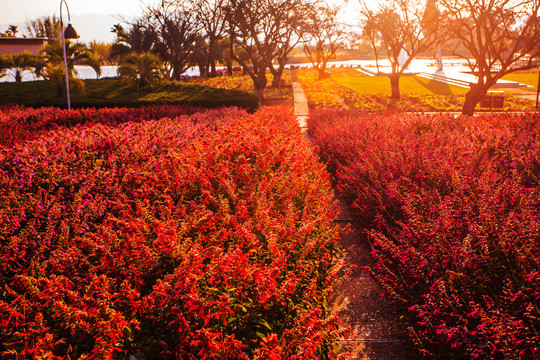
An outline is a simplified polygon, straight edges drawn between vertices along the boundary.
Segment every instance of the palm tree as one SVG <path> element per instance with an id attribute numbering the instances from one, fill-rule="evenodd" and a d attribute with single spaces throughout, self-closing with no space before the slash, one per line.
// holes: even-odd
<path id="1" fill-rule="evenodd" d="M 10 69 L 14 78 L 16 82 L 22 82 L 23 73 L 26 71 L 32 71 L 32 69 L 35 69 L 38 64 L 38 60 L 33 54 L 28 51 L 24 51 L 20 53 L 15 55 L 11 54 L 7 54 L 2 57 L 2 68 L 6 69 Z"/>
<path id="2" fill-rule="evenodd" d="M 58 97 L 62 96 L 65 84 L 65 75 L 63 65 L 63 51 L 61 42 L 53 42 L 47 44 L 42 52 L 45 56 L 45 61 L 41 75 L 46 79 L 56 85 Z M 66 40 L 66 53 L 68 73 L 69 80 L 73 82 L 76 85 L 83 86 L 83 83 L 76 77 L 76 73 L 73 66 L 77 63 L 83 64 L 88 62 L 90 54 L 87 48 L 84 44 Z"/>
<path id="3" fill-rule="evenodd" d="M 163 76 L 163 66 L 159 57 L 149 52 L 139 54 L 137 53 L 133 53 L 125 58 L 120 65 L 118 69 L 118 74 L 122 77 L 133 80 L 136 82 L 137 89 L 149 85 L 158 80 Z"/>
<path id="4" fill-rule="evenodd" d="M 104 62 L 104 57 L 100 54 L 96 52 L 90 52 L 88 57 L 84 62 L 84 64 L 90 66 L 96 73 L 97 79 L 99 79 L 101 75 L 101 67 Z"/>
<path id="5" fill-rule="evenodd" d="M 68 69 L 73 70 L 75 63 L 79 63 L 84 60 L 88 58 L 90 54 L 87 47 L 83 43 L 73 42 L 66 40 L 66 53 L 68 65 Z M 45 56 L 48 62 L 59 63 L 63 63 L 63 51 L 61 42 L 49 42 L 45 47 L 42 52 Z"/>
<path id="6" fill-rule="evenodd" d="M 5 72 L 6 69 L 8 69 L 7 64 L 3 56 L 0 56 L 0 78 L 2 78 L 7 75 Z"/>

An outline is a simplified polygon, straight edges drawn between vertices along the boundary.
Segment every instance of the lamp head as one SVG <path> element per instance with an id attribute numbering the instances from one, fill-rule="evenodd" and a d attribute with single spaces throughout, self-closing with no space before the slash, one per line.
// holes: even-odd
<path id="1" fill-rule="evenodd" d="M 68 25 L 65 30 L 64 34 L 64 38 L 67 39 L 78 39 L 79 37 L 77 33 L 70 23 Z"/>

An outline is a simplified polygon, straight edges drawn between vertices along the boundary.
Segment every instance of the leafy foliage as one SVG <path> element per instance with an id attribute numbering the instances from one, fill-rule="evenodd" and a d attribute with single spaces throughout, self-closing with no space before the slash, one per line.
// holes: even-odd
<path id="1" fill-rule="evenodd" d="M 0 71 L 6 69 L 10 69 L 11 74 L 16 82 L 22 82 L 23 73 L 26 71 L 34 71 L 39 62 L 38 58 L 28 51 L 24 51 L 17 54 L 5 54 L 0 57 Z"/>
<path id="2" fill-rule="evenodd" d="M 284 108 L 266 108 L 252 115 L 233 108 L 139 122 L 101 122 L 50 131 L 33 140 L 23 141 L 0 150 L 0 353 L 6 357 L 124 358 L 140 350 L 150 358 L 217 359 L 334 358 L 333 341 L 339 334 L 339 322 L 326 311 L 326 302 L 335 269 L 337 227 L 331 222 L 335 214 L 328 174 L 304 141 L 291 112 Z M 106 116 L 107 110 L 98 110 L 95 117 Z"/>
<path id="3" fill-rule="evenodd" d="M 119 66 L 118 71 L 119 76 L 134 81 L 136 85 L 137 89 L 142 88 L 158 81 L 163 77 L 163 67 L 159 57 L 149 52 L 139 54 L 137 53 L 133 53 L 123 59 Z"/>
<path id="4" fill-rule="evenodd" d="M 377 266 L 369 270 L 390 296 L 400 303 L 413 324 L 410 329 L 411 335 L 420 350 L 432 358 L 531 359 L 540 356 L 540 179 L 540 131 L 538 114 L 483 115 L 468 119 L 448 115 L 426 116 L 413 114 L 371 115 L 357 111 L 320 111 L 313 112 L 309 123 L 313 137 L 336 180 L 340 191 L 351 200 L 359 222 L 366 227 L 366 234 L 372 244 Z"/>

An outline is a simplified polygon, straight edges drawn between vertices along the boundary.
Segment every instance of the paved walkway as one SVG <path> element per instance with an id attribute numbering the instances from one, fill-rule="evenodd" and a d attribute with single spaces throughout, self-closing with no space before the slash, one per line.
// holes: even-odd
<path id="1" fill-rule="evenodd" d="M 409 347 L 409 341 L 402 323 L 398 321 L 398 316 L 388 299 L 381 296 L 383 289 L 371 279 L 369 275 L 362 271 L 363 266 L 374 266 L 370 251 L 370 246 L 365 238 L 364 232 L 354 224 L 350 208 L 336 190 L 334 197 L 340 209 L 340 214 L 335 221 L 341 227 L 340 246 L 342 250 L 345 263 L 356 266 L 348 277 L 340 279 L 333 289 L 332 307 L 336 310 L 344 323 L 350 326 L 352 333 L 347 339 L 341 339 L 340 342 L 343 346 L 343 352 L 352 352 L 350 359 L 377 360 L 405 360 L 414 359 Z M 294 113 L 297 117 L 299 125 L 308 140 L 311 141 L 307 132 L 308 103 L 300 83 L 293 83 Z"/>
<path id="2" fill-rule="evenodd" d="M 307 126 L 308 108 L 307 99 L 300 83 L 294 81 L 292 84 L 293 91 L 294 111 L 294 115 L 297 117 L 300 127 L 304 133 L 307 132 Z"/>

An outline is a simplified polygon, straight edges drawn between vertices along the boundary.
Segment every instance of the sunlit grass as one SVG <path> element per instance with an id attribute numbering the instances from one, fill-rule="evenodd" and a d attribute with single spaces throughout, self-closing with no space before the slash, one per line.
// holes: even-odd
<path id="1" fill-rule="evenodd" d="M 529 89 L 536 91 L 538 87 L 539 74 L 535 71 L 536 72 L 521 72 L 509 74 L 503 77 L 502 79 L 506 80 L 519 82 L 519 83 L 528 85 L 534 87 L 531 89 L 530 87 Z"/>
<path id="2" fill-rule="evenodd" d="M 386 77 L 369 77 L 349 68 L 350 69 L 330 69 L 331 78 L 319 81 L 316 72 L 308 69 L 303 69 L 298 72 L 298 80 L 302 85 L 306 94 L 310 108 L 357 108 L 369 111 L 379 111 L 388 109 L 406 111 L 461 111 L 467 89 L 449 85 L 422 78 L 411 76 L 402 76 L 400 83 L 401 96 L 398 102 L 391 100 L 390 80 Z M 522 111 L 533 110 L 534 105 L 532 101 L 508 94 L 505 99 L 503 111 Z M 485 111 L 490 109 L 479 106 L 476 109 Z"/>
<path id="3" fill-rule="evenodd" d="M 385 76 L 377 76 L 371 77 L 357 72 L 349 71 L 332 77 L 342 85 L 360 94 L 380 94 L 391 95 L 391 90 L 390 79 Z M 404 94 L 429 95 L 453 95 L 464 94 L 469 90 L 467 89 L 415 76 L 402 76 L 400 79 L 400 92 Z"/>

